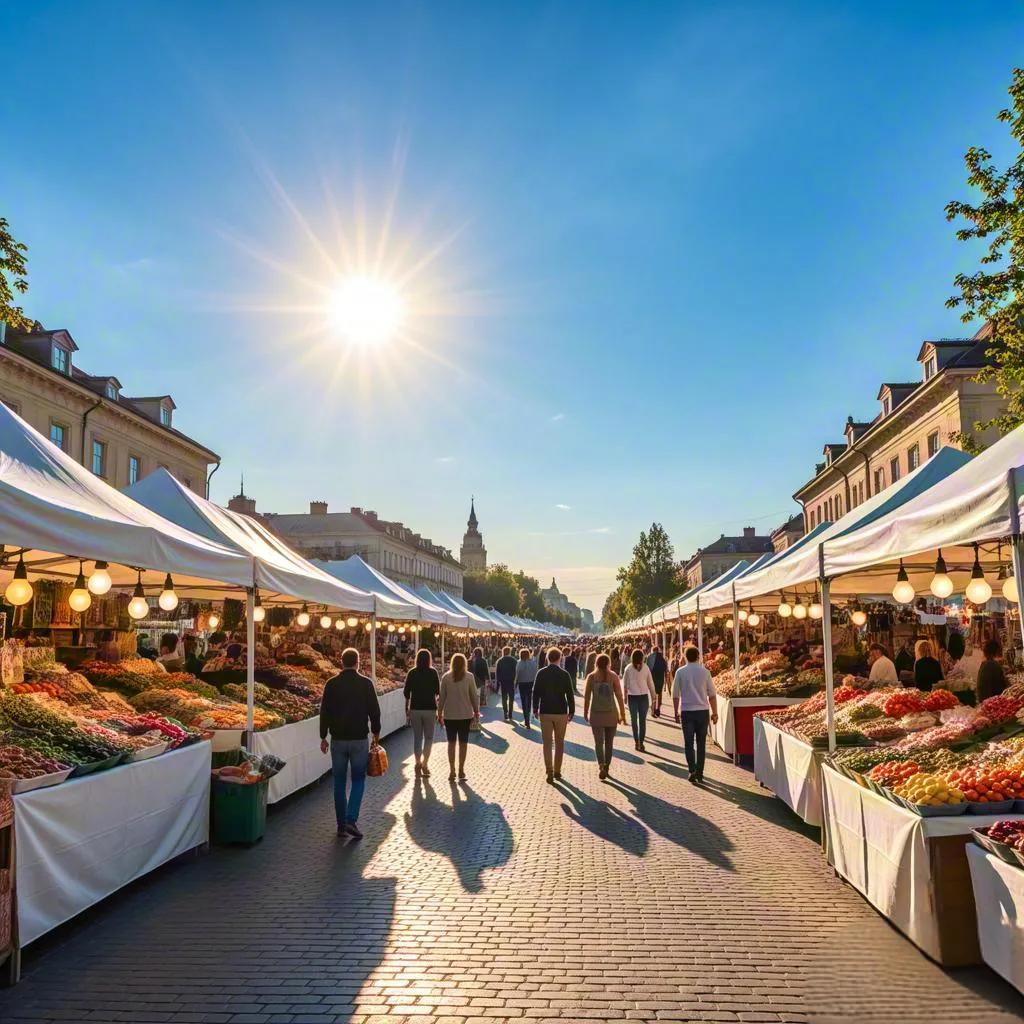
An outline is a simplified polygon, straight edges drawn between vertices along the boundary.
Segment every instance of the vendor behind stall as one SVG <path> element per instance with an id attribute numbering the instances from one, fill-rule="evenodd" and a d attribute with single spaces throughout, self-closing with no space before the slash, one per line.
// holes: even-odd
<path id="1" fill-rule="evenodd" d="M 1006 689 L 1007 682 L 1001 662 L 1002 654 L 1002 648 L 999 640 L 993 638 L 985 642 L 983 650 L 984 659 L 978 670 L 977 681 L 977 694 L 979 703 L 989 697 L 1000 694 Z"/>
<path id="2" fill-rule="evenodd" d="M 185 668 L 185 658 L 179 647 L 179 639 L 176 633 L 168 632 L 161 635 L 160 648 L 160 653 L 155 662 L 160 664 L 169 672 L 182 672 Z"/>

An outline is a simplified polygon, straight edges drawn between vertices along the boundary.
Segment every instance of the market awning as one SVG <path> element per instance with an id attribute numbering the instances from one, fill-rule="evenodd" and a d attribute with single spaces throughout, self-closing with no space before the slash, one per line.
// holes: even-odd
<path id="1" fill-rule="evenodd" d="M 348 559 L 331 562 L 331 577 L 369 593 L 372 598 L 372 606 L 369 610 L 374 612 L 378 618 L 398 620 L 419 620 L 419 604 L 414 600 L 401 599 L 391 588 L 393 582 L 385 577 L 379 576 L 364 560 L 357 556 L 352 556 Z"/>
<path id="2" fill-rule="evenodd" d="M 443 591 L 435 591 L 422 584 L 414 588 L 415 593 L 442 608 L 452 616 L 448 624 L 453 627 L 462 629 L 469 628 L 487 628 L 487 621 L 474 613 L 471 614 L 454 601 L 450 595 Z"/>
<path id="3" fill-rule="evenodd" d="M 694 614 L 699 607 L 701 611 L 707 612 L 732 604 L 732 586 L 735 581 L 754 568 L 767 562 L 771 558 L 771 553 L 765 553 L 753 562 L 743 560 L 737 563 L 703 587 L 693 593 L 682 605 L 683 614 Z"/>
<path id="4" fill-rule="evenodd" d="M 362 580 L 362 586 L 394 603 L 397 607 L 414 609 L 415 614 L 410 616 L 421 622 L 433 624 L 445 624 L 449 621 L 445 610 L 383 574 L 356 554 L 347 559 L 326 561 L 313 560 L 314 564 L 328 573 L 341 579 Z"/>
<path id="5" fill-rule="evenodd" d="M 196 494 L 176 479 L 165 468 L 160 468 L 124 491 L 126 495 L 168 520 L 190 531 L 246 556 L 254 564 L 256 582 L 265 605 L 281 598 L 320 604 L 345 610 L 372 611 L 373 599 L 368 592 L 340 581 L 301 556 L 257 520 L 222 507 Z"/>
<path id="6" fill-rule="evenodd" d="M 173 573 L 176 586 L 201 585 L 251 587 L 254 582 L 253 558 L 206 537 L 200 536 L 150 510 L 102 481 L 49 441 L 5 405 L 0 402 L 0 542 L 26 549 L 24 556 L 28 569 L 74 581 L 80 559 L 107 561 L 114 586 L 134 585 L 141 569 L 143 584 L 159 585 L 167 572 Z"/>

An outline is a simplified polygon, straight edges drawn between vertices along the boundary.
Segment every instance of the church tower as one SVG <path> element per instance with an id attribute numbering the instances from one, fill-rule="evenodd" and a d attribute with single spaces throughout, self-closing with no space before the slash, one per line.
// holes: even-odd
<path id="1" fill-rule="evenodd" d="M 478 521 L 476 516 L 474 499 L 471 497 L 471 509 L 460 551 L 460 561 L 465 571 L 471 573 L 482 573 L 486 571 L 487 563 L 486 549 L 483 544 L 483 540 L 478 528 Z"/>

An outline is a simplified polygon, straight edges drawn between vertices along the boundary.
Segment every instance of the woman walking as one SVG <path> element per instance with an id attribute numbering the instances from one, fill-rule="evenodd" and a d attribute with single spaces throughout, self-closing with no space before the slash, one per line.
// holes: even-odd
<path id="1" fill-rule="evenodd" d="M 639 647 L 632 651 L 630 663 L 626 666 L 623 676 L 622 687 L 628 701 L 632 728 L 636 751 L 645 752 L 646 723 L 648 712 L 656 696 L 653 678 L 650 669 L 645 662 L 643 652 Z"/>
<path id="2" fill-rule="evenodd" d="M 449 781 L 456 781 L 456 743 L 458 743 L 458 779 L 466 781 L 465 765 L 470 727 L 471 723 L 478 720 L 480 713 L 479 694 L 474 676 L 469 672 L 465 655 L 456 653 L 451 659 L 450 668 L 441 679 L 437 716 L 439 721 L 446 729 L 450 770 Z"/>
<path id="3" fill-rule="evenodd" d="M 602 653 L 596 660 L 595 670 L 586 677 L 584 697 L 584 718 L 591 725 L 599 768 L 599 778 L 604 781 L 609 774 L 617 725 L 625 723 L 625 712 L 621 682 L 617 674 L 610 670 L 610 657 Z"/>
<path id="4" fill-rule="evenodd" d="M 438 710 L 438 700 L 440 692 L 440 682 L 437 671 L 433 668 L 430 650 L 420 649 L 417 653 L 415 667 L 407 674 L 404 691 L 407 722 L 412 727 L 414 744 L 415 774 L 427 777 L 431 774 L 427 764 L 431 753 Z"/>

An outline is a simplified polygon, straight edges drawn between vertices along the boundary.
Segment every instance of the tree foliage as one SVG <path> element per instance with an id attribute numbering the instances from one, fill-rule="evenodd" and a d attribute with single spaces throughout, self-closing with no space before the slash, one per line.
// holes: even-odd
<path id="1" fill-rule="evenodd" d="M 681 569 L 674 556 L 674 548 L 663 526 L 655 521 L 647 531 L 642 531 L 632 553 L 631 561 L 617 572 L 618 586 L 606 600 L 602 613 L 603 628 L 608 629 L 652 610 L 679 594 L 682 588 Z"/>
<path id="2" fill-rule="evenodd" d="M 946 301 L 947 308 L 958 308 L 965 323 L 981 317 L 992 325 L 992 345 L 988 351 L 995 364 L 984 367 L 974 379 L 993 382 L 998 393 L 1006 402 L 1006 411 L 989 421 L 974 423 L 977 432 L 992 427 L 1004 434 L 1024 421 L 1024 69 L 1016 68 L 1009 91 L 1012 105 L 999 111 L 996 119 L 1008 125 L 1018 148 L 1015 157 L 1005 170 L 997 169 L 988 150 L 972 146 L 965 154 L 968 185 L 981 194 L 978 203 L 951 201 L 945 209 L 947 219 L 967 222 L 955 232 L 958 239 L 966 242 L 985 240 L 987 247 L 976 272 L 956 274 L 955 282 L 958 292 Z M 978 451 L 978 440 L 965 431 L 957 438 L 967 450 Z"/>
<path id="3" fill-rule="evenodd" d="M 32 321 L 19 306 L 14 305 L 15 292 L 23 294 L 27 291 L 27 246 L 15 240 L 10 231 L 8 221 L 0 216 L 0 320 L 14 328 L 27 330 L 31 327 Z"/>
<path id="4" fill-rule="evenodd" d="M 539 621 L 547 621 L 573 629 L 582 626 L 580 617 L 547 606 L 542 598 L 540 584 L 535 578 L 520 571 L 514 573 L 505 565 L 499 564 L 487 568 L 483 573 L 465 574 L 463 592 L 466 600 L 486 609 L 494 609 L 504 614 L 519 615 Z"/>

